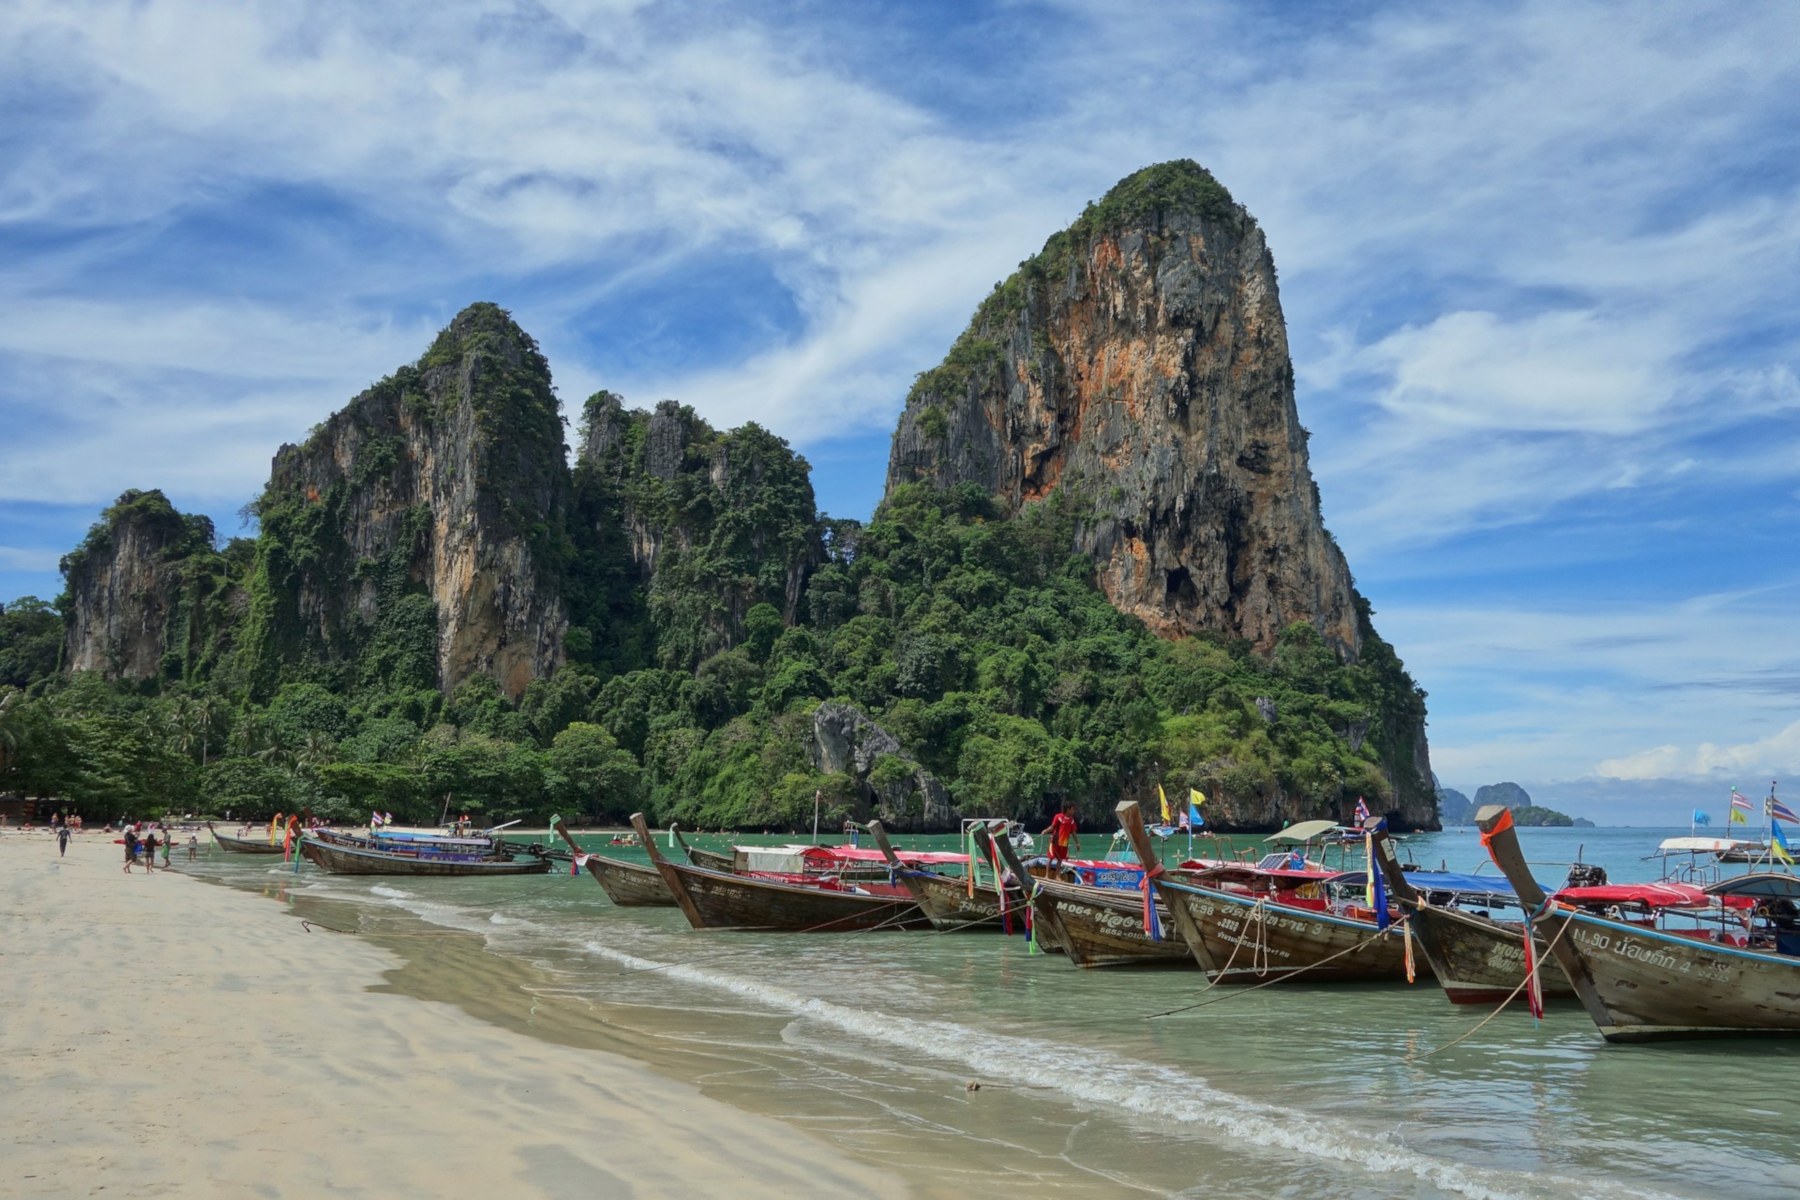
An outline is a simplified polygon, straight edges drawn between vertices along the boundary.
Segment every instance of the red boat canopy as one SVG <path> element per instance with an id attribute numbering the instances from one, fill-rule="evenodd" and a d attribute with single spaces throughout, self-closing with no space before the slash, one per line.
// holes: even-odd
<path id="1" fill-rule="evenodd" d="M 865 862 L 882 863 L 886 860 L 878 848 L 836 847 L 809 847 L 800 852 L 805 858 L 827 860 L 839 862 Z M 967 865 L 968 855 L 952 852 L 922 852 L 896 849 L 896 856 L 906 865 Z"/>
<path id="2" fill-rule="evenodd" d="M 1582 908 L 1615 905 L 1634 905 L 1649 908 L 1711 908 L 1718 904 L 1731 908 L 1752 908 L 1755 901 L 1748 897 L 1710 895 L 1698 887 L 1677 883 L 1647 883 L 1563 888 L 1554 894 L 1552 899 Z"/>

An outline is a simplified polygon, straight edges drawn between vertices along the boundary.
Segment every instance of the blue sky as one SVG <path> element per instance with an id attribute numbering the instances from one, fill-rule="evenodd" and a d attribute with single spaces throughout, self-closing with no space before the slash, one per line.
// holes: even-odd
<path id="1" fill-rule="evenodd" d="M 612 0 L 249 4 L 16 2 L 0 18 L 0 597 L 58 592 L 56 560 L 123 488 L 156 486 L 231 532 L 276 450 L 421 349 L 452 314 L 477 298 L 501 302 L 542 342 L 570 410 L 601 386 L 642 407 L 673 396 L 722 425 L 761 420 L 808 454 L 827 511 L 865 517 L 879 497 L 888 436 L 912 375 L 936 362 L 986 291 L 1125 173 L 1176 156 L 1202 161 L 1258 216 L 1273 246 L 1324 510 L 1386 635 L 1430 694 L 1433 761 L 1451 787 L 1511 779 L 1605 821 L 1669 819 L 1800 770 L 1800 101 L 1800 8 L 1785 5 L 904 3 L 673 4 Z"/>

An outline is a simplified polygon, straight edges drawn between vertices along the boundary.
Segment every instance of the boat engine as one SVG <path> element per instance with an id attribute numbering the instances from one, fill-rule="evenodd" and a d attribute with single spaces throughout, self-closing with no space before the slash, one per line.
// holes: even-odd
<path id="1" fill-rule="evenodd" d="M 1571 865 L 1565 884 L 1566 887 L 1593 887 L 1604 886 L 1608 880 L 1607 874 L 1604 868 L 1596 864 L 1577 863 Z"/>

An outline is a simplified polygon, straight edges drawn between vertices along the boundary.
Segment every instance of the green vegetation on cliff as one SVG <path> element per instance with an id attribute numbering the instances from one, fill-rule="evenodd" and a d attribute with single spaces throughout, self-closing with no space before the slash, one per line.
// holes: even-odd
<path id="1" fill-rule="evenodd" d="M 1237 799 L 1284 791 L 1294 804 L 1333 812 L 1362 794 L 1378 805 L 1388 789 L 1378 766 L 1383 712 L 1417 701 L 1409 680 L 1378 653 L 1344 666 L 1305 623 L 1289 629 L 1272 659 L 1204 637 L 1165 642 L 1110 607 L 1090 581 L 1090 564 L 1067 555 L 1070 516 L 1056 497 L 1009 521 L 995 521 L 991 499 L 970 488 L 945 492 L 901 487 L 868 526 L 830 522 L 829 557 L 810 575 L 792 625 L 765 599 L 745 611 L 740 635 L 721 640 L 720 612 L 757 590 L 757 575 L 742 539 L 783 529 L 733 522 L 682 551 L 680 585 L 613 583 L 619 603 L 590 618 L 596 640 L 607 638 L 609 615 L 638 649 L 633 662 L 601 665 L 595 652 L 532 684 L 515 706 L 485 677 L 474 677 L 446 698 L 427 687 L 429 602 L 387 642 L 378 635 L 353 672 L 293 670 L 262 700 L 232 676 L 144 690 L 37 672 L 29 683 L 7 787 L 64 798 L 100 817 L 166 806 L 244 812 L 304 807 L 345 818 L 379 807 L 416 820 L 434 816 L 446 800 L 490 820 L 556 812 L 616 820 L 636 806 L 692 825 L 750 827 L 803 824 L 817 789 L 847 806 L 857 785 L 813 770 L 806 751 L 811 711 L 822 699 L 842 698 L 864 709 L 945 782 L 963 810 L 1034 818 L 1060 796 L 1076 797 L 1096 820 L 1133 779 L 1159 777 L 1177 797 L 1190 785 L 1208 792 L 1219 815 Z M 733 469 L 777 481 L 797 459 L 777 440 L 761 434 L 731 438 Z M 23 630 L 0 647 L 0 658 L 43 634 Z"/>

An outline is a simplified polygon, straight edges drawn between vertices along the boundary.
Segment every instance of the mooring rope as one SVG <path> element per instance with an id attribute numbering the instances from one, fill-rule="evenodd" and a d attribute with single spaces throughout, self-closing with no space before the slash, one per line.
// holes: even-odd
<path id="1" fill-rule="evenodd" d="M 1148 1020 L 1177 1015 L 1216 1004 L 1298 976 L 1360 950 L 1386 936 L 1394 929 L 1399 929 L 1402 936 L 1407 936 L 1406 920 L 1403 918 L 1386 929 L 1379 930 L 1361 941 L 1315 962 L 1290 970 L 1259 983 L 1235 989 L 1231 992 L 1216 998 L 1162 1012 L 1145 1015 L 1142 1019 Z M 1203 995 L 1211 990 L 1210 983 Z"/>
<path id="2" fill-rule="evenodd" d="M 1409 1053 L 1405 1061 L 1410 1064 L 1421 1061 L 1458 1044 L 1472 1036 L 1502 1013 L 1541 972 L 1545 957 L 1552 953 L 1574 922 L 1565 918 L 1561 929 L 1547 945 L 1544 954 L 1535 956 L 1532 968 L 1518 986 L 1501 1001 L 1497 1007 L 1477 1024 L 1454 1039 L 1422 1054 Z"/>

